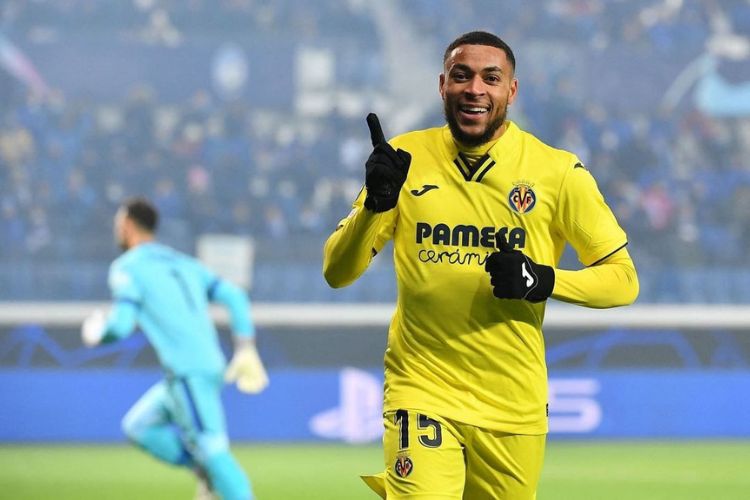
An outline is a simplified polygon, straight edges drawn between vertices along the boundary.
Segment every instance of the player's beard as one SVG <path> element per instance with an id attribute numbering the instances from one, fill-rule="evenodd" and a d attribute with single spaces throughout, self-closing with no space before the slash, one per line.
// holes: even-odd
<path id="1" fill-rule="evenodd" d="M 504 107 L 502 111 L 497 118 L 488 122 L 484 131 L 480 134 L 467 134 L 461 128 L 455 114 L 446 99 L 444 102 L 444 115 L 454 139 L 463 145 L 469 147 L 477 147 L 490 141 L 498 130 L 504 123 L 507 116 L 507 103 Z"/>
<path id="2" fill-rule="evenodd" d="M 115 238 L 115 242 L 119 248 L 120 248 L 123 253 L 129 250 L 130 246 L 127 241 L 126 237 L 122 235 L 116 235 Z"/>

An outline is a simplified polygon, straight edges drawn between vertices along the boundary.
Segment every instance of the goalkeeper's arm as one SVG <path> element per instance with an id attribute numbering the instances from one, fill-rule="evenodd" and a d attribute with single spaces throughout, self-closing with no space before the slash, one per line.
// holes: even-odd
<path id="1" fill-rule="evenodd" d="M 229 383 L 236 383 L 239 390 L 249 393 L 257 393 L 265 389 L 269 382 L 265 368 L 258 354 L 255 343 L 255 329 L 252 319 L 251 304 L 244 291 L 231 283 L 218 279 L 210 288 L 209 295 L 212 301 L 219 303 L 226 307 L 230 315 L 230 323 L 233 334 L 234 346 L 234 353 L 225 373 L 225 380 Z"/>
<path id="2" fill-rule="evenodd" d="M 255 338 L 255 330 L 252 318 L 252 311 L 250 302 L 246 293 L 239 287 L 229 282 L 218 278 L 209 286 L 208 295 L 210 300 L 225 307 L 229 313 L 230 324 L 231 330 L 235 336 L 250 338 Z"/>
<path id="3" fill-rule="evenodd" d="M 137 321 L 138 304 L 129 300 L 117 300 L 107 314 L 101 310 L 96 310 L 85 319 L 82 326 L 81 333 L 83 342 L 86 346 L 91 347 L 101 344 L 110 343 L 124 338 L 130 335 L 135 329 Z"/>

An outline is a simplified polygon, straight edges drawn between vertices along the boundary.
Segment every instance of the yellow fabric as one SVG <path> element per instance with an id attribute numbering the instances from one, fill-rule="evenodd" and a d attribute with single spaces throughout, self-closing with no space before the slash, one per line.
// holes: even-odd
<path id="1" fill-rule="evenodd" d="M 452 500 L 488 498 L 500 498 L 516 500 L 534 500 L 542 467 L 545 445 L 545 435 L 516 435 L 482 429 L 432 415 L 423 415 L 416 411 L 401 410 L 401 412 L 387 412 L 384 416 L 384 435 L 385 489 L 389 500 L 406 499 L 410 498 Z"/>
<path id="2" fill-rule="evenodd" d="M 354 201 L 355 213 L 342 221 L 342 228 L 332 235 L 325 247 L 326 268 L 345 269 L 336 273 L 331 286 L 343 286 L 361 274 L 368 265 L 372 248 L 378 251 L 392 238 L 398 295 L 385 355 L 385 411 L 408 407 L 491 430 L 520 434 L 546 434 L 547 378 L 542 331 L 545 304 L 494 298 L 484 263 L 500 235 L 539 264 L 557 265 L 567 240 L 585 265 L 592 265 L 626 244 L 626 237 L 602 197 L 592 177 L 573 154 L 548 147 L 509 121 L 506 130 L 473 172 L 461 161 L 448 127 L 412 132 L 392 139 L 391 144 L 412 153 L 411 167 L 395 208 L 379 216 L 378 228 L 368 227 L 366 240 L 349 241 L 349 226 L 362 224 L 364 192 Z M 564 271 L 555 290 L 561 298 L 581 299 L 581 305 L 621 305 L 612 300 L 627 283 L 613 282 L 600 287 L 603 296 L 585 297 Z"/>
<path id="3" fill-rule="evenodd" d="M 457 148 L 464 156 L 468 161 L 472 170 L 479 160 L 493 147 L 497 140 L 495 140 L 488 143 L 483 144 L 477 147 L 471 148 L 466 147 L 456 143 L 454 144 Z"/>
<path id="4" fill-rule="evenodd" d="M 362 475 L 360 476 L 367 486 L 380 496 L 382 499 L 386 500 L 385 477 L 385 472 L 369 475 Z"/>
<path id="5" fill-rule="evenodd" d="M 343 220 L 325 244 L 324 251 L 323 271 L 325 278 L 330 285 L 336 288 L 352 284 L 367 267 L 372 259 L 378 233 L 382 225 L 385 214 L 376 214 L 364 208 L 364 189 L 358 199 L 359 203 L 353 209 L 347 218 Z"/>
<path id="6" fill-rule="evenodd" d="M 555 285 L 552 297 L 558 300 L 594 308 L 607 308 L 633 302 L 639 293 L 639 285 L 634 265 L 626 248 L 622 248 L 611 256 L 596 265 L 585 269 L 573 271 L 556 269 L 555 274 Z"/>

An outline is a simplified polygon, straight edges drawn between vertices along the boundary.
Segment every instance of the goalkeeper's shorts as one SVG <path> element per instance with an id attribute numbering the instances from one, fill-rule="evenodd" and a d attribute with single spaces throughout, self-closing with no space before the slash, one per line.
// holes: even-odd
<path id="1" fill-rule="evenodd" d="M 532 500 L 536 498 L 536 491 L 543 463 L 546 435 L 517 435 L 488 430 L 412 410 L 388 411 L 384 416 L 385 433 L 383 439 L 386 475 L 368 476 L 365 481 L 372 486 L 384 486 L 373 488 L 382 496 L 385 491 L 389 500 L 413 498 L 443 500 L 479 499 Z"/>
<path id="2" fill-rule="evenodd" d="M 181 440 L 191 456 L 201 462 L 211 456 L 228 450 L 228 441 L 224 411 L 220 395 L 224 384 L 223 378 L 220 374 L 212 375 L 170 376 L 154 385 L 136 402 L 123 419 L 123 427 L 131 438 L 138 442 L 141 434 L 148 433 L 150 428 L 171 424 L 177 427 Z"/>

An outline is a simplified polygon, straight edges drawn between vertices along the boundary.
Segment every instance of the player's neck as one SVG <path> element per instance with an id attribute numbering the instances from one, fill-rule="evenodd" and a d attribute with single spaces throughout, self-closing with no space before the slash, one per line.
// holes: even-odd
<path id="1" fill-rule="evenodd" d="M 467 156 L 471 157 L 475 156 L 480 157 L 485 155 L 500 139 L 507 129 L 507 121 L 496 131 L 495 136 L 486 142 L 475 146 L 469 146 L 462 143 L 454 138 L 454 142 L 459 152 Z"/>
<path id="2" fill-rule="evenodd" d="M 469 168 L 473 170 L 477 166 L 479 162 L 498 141 L 499 137 L 477 146 L 470 147 L 462 144 L 457 141 L 454 141 L 459 151 L 468 164 Z"/>
<path id="3" fill-rule="evenodd" d="M 132 249 L 144 244 L 151 243 L 155 241 L 153 234 L 140 233 L 132 236 L 129 244 L 128 249 Z"/>
<path id="4" fill-rule="evenodd" d="M 481 156 L 487 153 L 497 142 L 500 138 L 496 138 L 484 143 L 477 146 L 466 146 L 456 140 L 456 145 L 459 151 L 465 155 L 474 156 L 472 155 L 477 155 Z"/>

